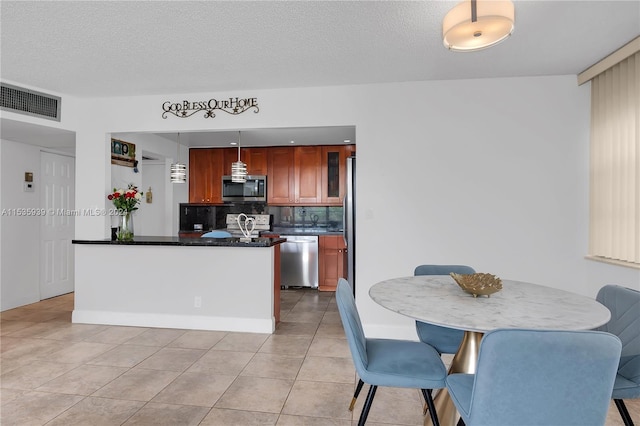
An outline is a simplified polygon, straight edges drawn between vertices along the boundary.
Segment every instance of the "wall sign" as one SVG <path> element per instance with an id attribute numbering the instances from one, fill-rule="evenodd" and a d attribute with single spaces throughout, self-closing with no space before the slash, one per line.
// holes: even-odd
<path id="1" fill-rule="evenodd" d="M 111 164 L 122 165 L 122 166 L 133 167 L 136 165 L 135 156 L 135 144 L 112 138 L 111 141 Z"/>
<path id="2" fill-rule="evenodd" d="M 218 100 L 213 98 L 207 101 L 191 101 L 185 100 L 181 102 L 175 102 L 167 101 L 162 104 L 163 113 L 162 114 L 163 119 L 167 119 L 167 114 L 172 114 L 180 118 L 190 117 L 200 111 L 204 112 L 204 118 L 215 118 L 215 111 L 223 111 L 232 115 L 237 115 L 252 109 L 254 113 L 258 113 L 259 110 L 257 98 L 241 98 L 235 97 L 222 100 Z"/>

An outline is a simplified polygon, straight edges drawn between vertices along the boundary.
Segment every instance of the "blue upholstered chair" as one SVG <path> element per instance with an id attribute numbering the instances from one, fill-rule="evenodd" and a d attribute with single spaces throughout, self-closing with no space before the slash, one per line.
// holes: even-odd
<path id="1" fill-rule="evenodd" d="M 622 346 L 619 338 L 613 334 L 597 331 L 574 331 L 499 329 L 488 333 L 484 336 L 480 346 L 476 374 L 452 374 L 447 377 L 446 382 L 449 393 L 466 426 L 483 425 L 504 426 L 523 425 L 604 425 L 606 418 Z"/>
<path id="2" fill-rule="evenodd" d="M 349 409 L 352 410 L 356 399 L 364 383 L 369 383 L 370 389 L 357 425 L 364 426 L 378 386 L 383 386 L 407 388 L 419 388 L 426 399 L 433 424 L 437 426 L 438 422 L 431 394 L 431 390 L 445 387 L 446 369 L 437 351 L 429 345 L 415 341 L 380 339 L 370 339 L 365 337 L 360 318 L 356 306 L 351 286 L 345 279 L 341 278 L 338 282 L 336 293 L 336 299 L 340 315 L 359 380 L 353 400 Z"/>
<path id="3" fill-rule="evenodd" d="M 619 337 L 622 342 L 622 353 L 612 394 L 613 399 L 626 426 L 632 426 L 633 422 L 622 399 L 640 398 L 640 292 L 625 287 L 614 285 L 605 285 L 598 293 L 596 299 L 611 311 L 611 318 L 609 322 L 597 329 L 614 334 Z"/>
<path id="4" fill-rule="evenodd" d="M 464 331 L 430 324 L 419 321 L 416 321 L 416 330 L 420 341 L 431 345 L 440 353 L 452 354 L 457 352 L 464 335 Z M 414 269 L 414 276 L 423 275 L 449 275 L 451 272 L 459 274 L 470 274 L 475 273 L 474 269 L 468 266 L 462 265 L 420 265 Z"/>
<path id="5" fill-rule="evenodd" d="M 220 230 L 214 230 L 209 232 L 202 235 L 201 234 L 201 238 L 227 238 L 233 236 L 228 231 Z"/>

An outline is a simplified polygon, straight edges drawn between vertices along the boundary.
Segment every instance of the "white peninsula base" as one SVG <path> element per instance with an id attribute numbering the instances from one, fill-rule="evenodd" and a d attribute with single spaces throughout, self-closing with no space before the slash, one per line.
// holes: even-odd
<path id="1" fill-rule="evenodd" d="M 273 333 L 279 314 L 279 266 L 279 246 L 259 247 L 226 247 L 75 244 L 75 306 L 71 322 L 80 323 L 207 330 L 240 331 L 244 332 Z"/>

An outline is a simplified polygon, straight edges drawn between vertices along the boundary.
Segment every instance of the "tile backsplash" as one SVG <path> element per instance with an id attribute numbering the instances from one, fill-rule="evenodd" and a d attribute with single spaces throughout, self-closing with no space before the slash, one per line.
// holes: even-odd
<path id="1" fill-rule="evenodd" d="M 262 214 L 273 214 L 273 227 L 321 227 L 333 230 L 342 230 L 343 226 L 343 207 L 309 206 L 268 206 L 264 203 L 233 203 L 222 206 L 207 206 L 189 205 L 198 208 L 215 210 L 215 223 L 211 223 L 206 231 L 213 229 L 221 229 L 226 228 L 226 214 L 231 213 Z M 193 230 L 193 224 L 181 217 L 180 222 L 180 228 L 184 231 Z"/>
<path id="2" fill-rule="evenodd" d="M 342 229 L 342 225 L 343 207 L 337 207 L 301 206 L 289 207 L 269 207 L 268 214 L 273 214 L 273 222 L 274 226 L 280 226 L 284 227 L 288 226 L 325 227 L 335 229 Z"/>

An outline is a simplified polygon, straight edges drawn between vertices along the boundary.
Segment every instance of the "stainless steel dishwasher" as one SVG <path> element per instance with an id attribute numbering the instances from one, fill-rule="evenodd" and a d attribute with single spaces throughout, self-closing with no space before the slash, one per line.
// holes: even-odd
<path id="1" fill-rule="evenodd" d="M 318 236 L 281 235 L 282 239 L 286 237 L 287 241 L 281 245 L 281 287 L 305 287 L 318 288 Z"/>

